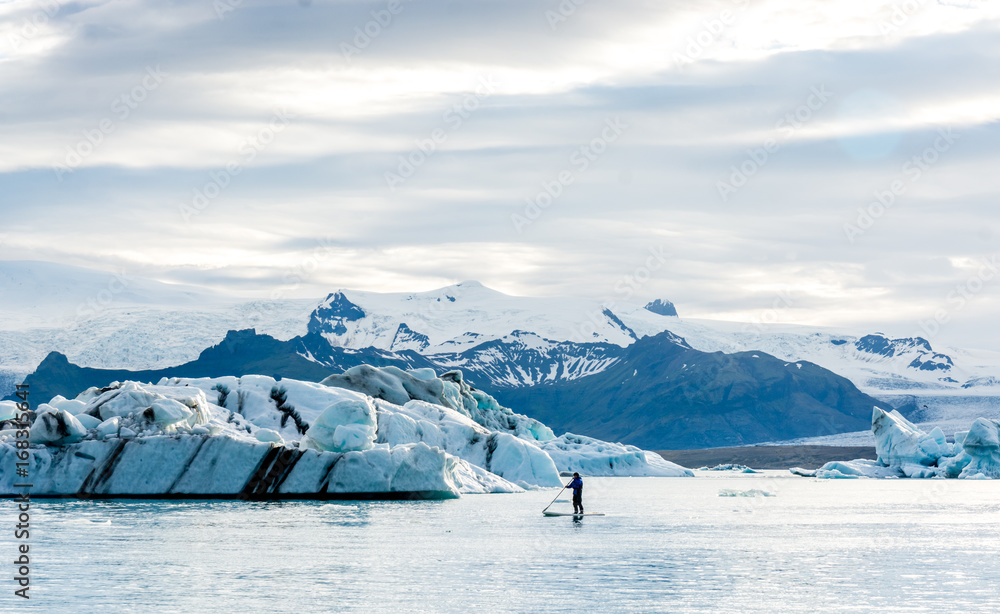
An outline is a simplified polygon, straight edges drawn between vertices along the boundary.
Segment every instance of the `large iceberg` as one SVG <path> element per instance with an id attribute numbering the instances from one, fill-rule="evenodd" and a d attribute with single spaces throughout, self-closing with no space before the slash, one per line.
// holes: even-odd
<path id="1" fill-rule="evenodd" d="M 494 398 L 469 386 L 455 370 L 438 379 L 427 370 L 405 371 L 364 366 L 320 383 L 257 376 L 206 378 L 164 378 L 155 385 L 127 381 L 85 391 L 75 399 L 57 397 L 37 408 L 31 427 L 32 494 L 40 496 L 120 497 L 159 497 L 333 498 L 355 496 L 446 498 L 465 493 L 510 492 L 561 485 L 560 471 L 579 471 L 588 475 L 691 475 L 690 471 L 636 448 L 568 434 L 557 438 L 544 424 L 500 406 Z M 0 467 L 14 467 L 14 430 L 0 431 Z M 0 494 L 14 494 L 15 475 L 8 471 L 0 473 Z"/>
<path id="2" fill-rule="evenodd" d="M 436 378 L 430 369 L 403 371 L 395 367 L 378 368 L 362 364 L 345 372 L 325 379 L 322 384 L 358 391 L 411 410 L 408 415 L 425 425 L 429 423 L 446 422 L 453 425 L 445 428 L 454 431 L 456 421 L 468 428 L 469 423 L 474 423 L 491 432 L 511 435 L 533 446 L 522 450 L 523 444 L 501 437 L 494 437 L 489 446 L 500 445 L 501 457 L 508 456 L 505 449 L 518 450 L 520 455 L 537 456 L 533 449 L 539 448 L 550 457 L 559 473 L 579 472 L 591 476 L 648 476 L 689 477 L 694 475 L 691 471 L 663 459 L 659 455 L 631 446 L 570 434 L 558 437 L 544 424 L 500 405 L 494 397 L 471 386 L 464 379 L 461 370 L 452 370 Z M 452 447 L 447 450 L 478 465 L 480 456 L 469 457 L 458 451 L 465 440 L 473 441 L 473 445 L 482 439 L 470 431 L 459 429 L 459 448 Z M 540 477 L 548 472 L 548 463 L 539 468 L 538 485 L 544 480 Z M 514 473 L 501 472 L 519 482 L 524 481 Z M 397 407 L 384 412 L 400 414 Z M 423 412 L 420 416 L 412 415 L 413 411 Z"/>
<path id="3" fill-rule="evenodd" d="M 821 478 L 884 478 L 895 477 L 918 478 L 962 478 L 969 479 L 1000 478 L 1000 422 L 984 418 L 975 420 L 969 431 L 955 433 L 954 442 L 948 442 L 943 432 L 937 427 L 926 433 L 909 421 L 896 410 L 887 411 L 874 407 L 871 427 L 876 441 L 877 460 L 836 461 L 827 463 L 815 472 L 815 476 Z"/>

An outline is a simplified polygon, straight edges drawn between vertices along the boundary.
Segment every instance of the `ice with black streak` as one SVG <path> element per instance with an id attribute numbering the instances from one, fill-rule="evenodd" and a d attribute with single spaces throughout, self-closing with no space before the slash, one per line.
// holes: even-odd
<path id="1" fill-rule="evenodd" d="M 186 497 L 205 496 L 263 498 L 274 497 L 318 498 L 370 494 L 446 498 L 465 493 L 516 492 L 526 488 L 560 486 L 559 471 L 579 471 L 588 475 L 690 475 L 689 471 L 636 448 L 567 434 L 557 438 L 544 424 L 500 406 L 493 397 L 471 387 L 457 370 L 438 377 L 428 370 L 405 371 L 364 366 L 317 383 L 257 376 L 187 379 L 166 377 L 155 385 L 127 381 L 83 392 L 77 399 L 55 398 L 38 408 L 30 431 L 33 495 Z M 13 430 L 0 431 L 0 467 L 14 467 L 16 451 Z M 15 475 L 8 471 L 0 472 L 0 494 L 14 494 Z"/>

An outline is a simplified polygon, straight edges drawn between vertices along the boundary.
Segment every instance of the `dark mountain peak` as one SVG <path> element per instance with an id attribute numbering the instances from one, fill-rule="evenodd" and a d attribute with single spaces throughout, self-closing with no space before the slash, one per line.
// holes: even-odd
<path id="1" fill-rule="evenodd" d="M 917 350 L 929 352 L 934 352 L 928 340 L 921 337 L 911 337 L 895 339 L 889 339 L 884 333 L 873 333 L 865 336 L 858 340 L 855 345 L 858 351 L 885 356 L 892 357 L 909 350 Z"/>
<path id="2" fill-rule="evenodd" d="M 692 349 L 685 339 L 669 331 L 664 331 L 658 334 L 645 336 L 626 348 L 624 350 L 633 356 L 654 352 L 672 353 L 677 348 Z"/>
<path id="3" fill-rule="evenodd" d="M 858 340 L 855 344 L 856 349 L 861 352 L 879 355 L 887 357 L 891 357 L 895 355 L 895 347 L 887 337 L 880 333 L 866 335 Z"/>
<path id="4" fill-rule="evenodd" d="M 429 344 L 429 339 L 427 335 L 420 333 L 410 328 L 404 321 L 398 325 L 397 330 L 390 345 L 390 350 L 395 351 L 403 349 L 411 349 L 424 350 Z"/>
<path id="5" fill-rule="evenodd" d="M 342 334 L 347 331 L 344 322 L 356 321 L 365 317 L 366 313 L 358 306 L 350 301 L 342 291 L 338 291 L 329 295 L 312 313 L 308 325 L 308 332 Z"/>
<path id="6" fill-rule="evenodd" d="M 928 340 L 922 337 L 911 337 L 895 339 L 890 339 L 882 333 L 875 333 L 863 337 L 856 342 L 855 346 L 858 351 L 887 358 L 891 358 L 914 352 L 918 355 L 908 364 L 909 368 L 925 371 L 949 371 L 954 365 L 953 360 L 947 355 L 935 352 L 932 348 Z"/>
<path id="7" fill-rule="evenodd" d="M 51 351 L 42 361 L 39 366 L 40 369 L 43 366 L 47 368 L 52 368 L 58 366 L 62 366 L 69 365 L 70 363 L 66 355 L 57 351 Z"/>
<path id="8" fill-rule="evenodd" d="M 644 308 L 650 312 L 665 316 L 678 316 L 675 306 L 671 301 L 663 299 L 657 299 L 646 304 Z"/>
<path id="9" fill-rule="evenodd" d="M 248 356 L 256 353 L 264 355 L 275 350 L 282 343 L 268 335 L 260 334 L 253 328 L 228 331 L 224 339 L 217 344 L 202 351 L 199 356 L 199 360 L 217 361 L 222 360 L 231 360 L 231 356 Z"/>

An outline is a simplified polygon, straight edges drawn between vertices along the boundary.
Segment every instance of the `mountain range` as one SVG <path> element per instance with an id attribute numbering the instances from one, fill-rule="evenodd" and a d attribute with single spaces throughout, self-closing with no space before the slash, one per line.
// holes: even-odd
<path id="1" fill-rule="evenodd" d="M 332 292 L 322 300 L 245 301 L 213 295 L 199 289 L 133 279 L 130 294 L 120 291 L 93 313 L 78 314 L 88 295 L 104 298 L 112 276 L 22 263 L 0 263 L 0 286 L 27 295 L 41 287 L 72 286 L 70 301 L 51 297 L 36 302 L 47 306 L 32 322 L 25 298 L 6 308 L 21 326 L 0 331 L 0 377 L 6 374 L 6 390 L 26 376 L 41 398 L 50 392 L 68 395 L 118 379 L 154 380 L 166 375 L 191 377 L 256 373 L 316 381 L 357 364 L 463 371 L 466 379 L 510 406 L 562 430 L 654 448 L 709 447 L 822 436 L 867 429 L 872 404 L 895 406 L 929 421 L 965 420 L 964 411 L 997 410 L 1000 354 L 934 347 L 928 339 L 785 325 L 757 325 L 684 319 L 669 300 L 608 304 L 568 298 L 535 298 L 508 296 L 471 281 L 421 293 Z M 69 325 L 51 315 L 60 311 L 73 315 Z"/>

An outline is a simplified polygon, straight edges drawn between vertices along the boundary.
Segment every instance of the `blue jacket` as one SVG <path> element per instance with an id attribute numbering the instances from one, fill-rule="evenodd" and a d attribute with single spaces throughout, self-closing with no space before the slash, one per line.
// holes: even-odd
<path id="1" fill-rule="evenodd" d="M 581 478 L 574 478 L 566 487 L 573 489 L 575 495 L 579 495 L 582 491 L 583 487 L 583 483 Z"/>

